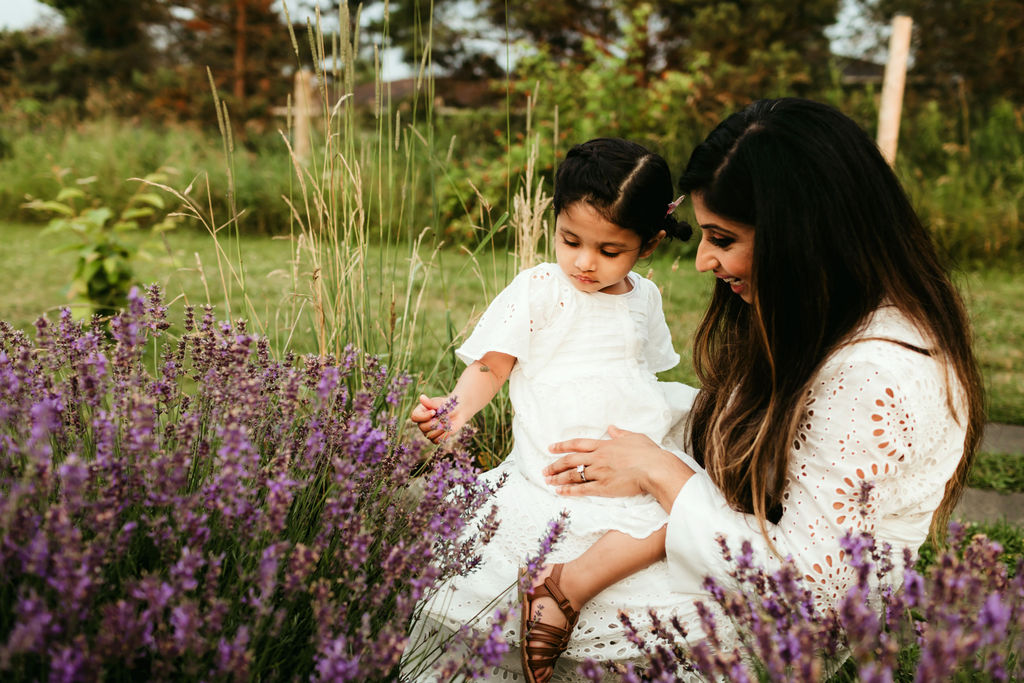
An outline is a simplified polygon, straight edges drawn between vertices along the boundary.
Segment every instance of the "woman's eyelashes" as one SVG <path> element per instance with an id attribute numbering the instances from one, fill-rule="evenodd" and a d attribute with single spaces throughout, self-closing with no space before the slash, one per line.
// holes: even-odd
<path id="1" fill-rule="evenodd" d="M 714 246 L 720 248 L 725 248 L 732 244 L 735 240 L 732 237 L 721 235 L 714 233 L 706 233 L 705 238 Z"/>

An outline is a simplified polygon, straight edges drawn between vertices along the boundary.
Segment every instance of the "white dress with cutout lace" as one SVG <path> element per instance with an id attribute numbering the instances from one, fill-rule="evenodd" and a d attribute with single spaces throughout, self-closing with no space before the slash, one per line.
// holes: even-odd
<path id="1" fill-rule="evenodd" d="M 547 561 L 564 562 L 578 556 L 611 529 L 642 539 L 667 524 L 668 516 L 651 495 L 619 498 L 559 496 L 543 479 L 541 469 L 559 457 L 548 452 L 549 444 L 572 438 L 606 438 L 609 425 L 645 434 L 698 468 L 667 436 L 671 427 L 679 421 L 692 402 L 695 389 L 678 383 L 660 382 L 655 374 L 678 364 L 656 284 L 631 272 L 628 276 L 633 288 L 624 295 L 579 292 L 556 264 L 542 264 L 519 274 L 489 305 L 466 342 L 455 353 L 467 365 L 494 350 L 517 358 L 509 379 L 514 445 L 503 464 L 483 475 L 492 482 L 507 475 L 507 479 L 494 498 L 502 522 L 494 538 L 483 548 L 481 565 L 467 576 L 450 582 L 425 608 L 418 628 L 428 625 L 446 632 L 478 619 L 479 629 L 489 631 L 488 615 L 515 602 L 518 570 L 529 557 L 535 557 L 550 522 L 564 509 L 569 513 L 566 529 Z M 560 660 L 555 681 L 565 679 L 582 659 L 629 659 L 638 653 L 626 640 L 617 614 L 623 609 L 640 624 L 647 623 L 648 610 L 688 601 L 689 597 L 675 592 L 667 563 L 663 560 L 605 590 L 584 606 L 566 654 Z M 506 666 L 494 672 L 496 680 L 521 680 L 518 661 L 518 618 L 512 618 L 503 631 L 512 648 Z"/>
<path id="2" fill-rule="evenodd" d="M 822 366 L 804 401 L 801 421 L 791 451 L 780 524 L 769 527 L 769 538 L 781 557 L 792 557 L 822 609 L 832 605 L 851 588 L 856 578 L 839 545 L 847 531 L 872 533 L 879 544 L 891 544 L 897 564 L 904 547 L 915 553 L 928 534 L 933 514 L 942 500 L 946 486 L 962 459 L 965 440 L 966 413 L 962 388 L 946 363 L 926 351 L 934 347 L 895 306 L 884 306 L 874 312 L 850 342 L 832 354 Z M 737 550 L 744 538 L 753 544 L 756 563 L 769 567 L 777 565 L 752 516 L 733 511 L 706 474 L 700 471 L 685 484 L 673 505 L 665 544 L 677 591 L 698 591 L 704 576 L 726 577 L 727 567 L 714 540 L 720 534 Z M 859 502 L 863 481 L 873 484 L 866 505 Z"/>

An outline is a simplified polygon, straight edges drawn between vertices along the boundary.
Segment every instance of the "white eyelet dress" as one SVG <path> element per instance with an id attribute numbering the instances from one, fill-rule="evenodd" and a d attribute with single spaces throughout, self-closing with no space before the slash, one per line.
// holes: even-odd
<path id="1" fill-rule="evenodd" d="M 420 638 L 433 629 L 452 631 L 471 621 L 503 593 L 503 606 L 515 602 L 517 572 L 529 556 L 536 556 L 549 522 L 563 510 L 569 511 L 567 528 L 547 562 L 564 562 L 578 556 L 611 529 L 642 539 L 666 524 L 668 516 L 651 495 L 620 498 L 559 496 L 544 481 L 540 471 L 559 457 L 547 451 L 550 444 L 575 437 L 606 438 L 608 425 L 646 434 L 699 470 L 697 464 L 665 438 L 691 404 L 697 390 L 678 383 L 659 382 L 654 373 L 676 366 L 680 358 L 673 349 L 657 286 L 632 272 L 628 276 L 633 289 L 621 295 L 579 292 L 556 264 L 542 264 L 519 274 L 492 302 L 465 343 L 455 353 L 468 364 L 492 350 L 512 355 L 518 359 L 510 376 L 514 445 L 503 464 L 483 476 L 494 482 L 507 473 L 508 479 L 494 497 L 502 521 L 496 536 L 483 549 L 481 566 L 469 575 L 449 582 L 425 608 L 413 638 Z M 663 560 L 600 593 L 584 607 L 566 653 L 558 663 L 555 680 L 573 680 L 575 668 L 582 659 L 627 659 L 636 655 L 636 648 L 625 640 L 618 616 L 620 610 L 628 612 L 638 626 L 646 623 L 648 609 L 689 603 L 693 597 L 674 591 L 667 562 Z M 503 668 L 494 671 L 495 680 L 520 680 L 518 619 L 511 620 L 504 632 L 512 649 Z M 485 617 L 478 628 L 489 630 Z"/>

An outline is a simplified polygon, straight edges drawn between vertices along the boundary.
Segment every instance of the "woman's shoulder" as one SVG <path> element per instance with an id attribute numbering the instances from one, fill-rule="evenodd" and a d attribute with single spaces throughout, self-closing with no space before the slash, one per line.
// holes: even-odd
<path id="1" fill-rule="evenodd" d="M 922 332 L 910 318 L 895 306 L 882 306 L 867 317 L 856 331 L 825 360 L 818 374 L 819 383 L 843 388 L 873 380 L 883 381 L 888 385 L 900 385 L 907 389 L 933 387 L 942 395 L 946 374 L 943 360 L 926 334 Z"/>
<path id="2" fill-rule="evenodd" d="M 845 361 L 856 360 L 884 364 L 894 364 L 898 367 L 910 358 L 934 363 L 934 345 L 927 335 L 919 329 L 912 319 L 897 307 L 892 305 L 883 305 L 868 315 L 849 337 L 830 357 L 830 361 Z"/>

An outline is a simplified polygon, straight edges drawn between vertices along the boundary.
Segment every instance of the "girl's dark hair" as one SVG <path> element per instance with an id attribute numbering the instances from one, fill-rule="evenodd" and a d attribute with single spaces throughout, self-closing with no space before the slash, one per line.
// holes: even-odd
<path id="1" fill-rule="evenodd" d="M 961 299 L 939 259 L 932 242 L 895 175 L 872 140 L 855 122 L 828 105 L 800 99 L 759 100 L 723 121 L 693 152 L 680 181 L 681 191 L 699 196 L 709 212 L 754 228 L 751 304 L 746 304 L 719 279 L 694 341 L 694 365 L 702 388 L 690 416 L 691 449 L 735 508 L 756 514 L 762 526 L 780 510 L 790 451 L 812 379 L 827 356 L 846 342 L 864 320 L 883 303 L 896 305 L 929 339 L 928 353 L 945 362 L 963 393 L 948 391 L 949 406 L 968 431 L 963 456 L 933 521 L 932 531 L 940 534 L 962 490 L 981 435 L 984 415 L 982 382 L 973 353 L 968 319 Z"/>
<path id="2" fill-rule="evenodd" d="M 557 169 L 552 207 L 556 216 L 572 205 L 581 201 L 590 205 L 604 218 L 614 224 L 637 233 L 645 244 L 651 241 L 662 229 L 668 238 L 688 239 L 692 231 L 689 225 L 677 221 L 668 209 L 674 198 L 671 173 L 665 159 L 638 144 L 618 138 L 597 138 L 572 147 Z"/>

